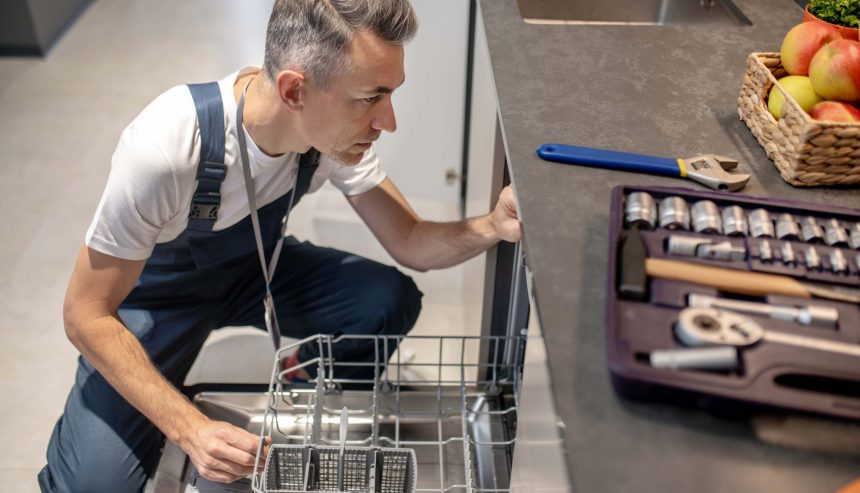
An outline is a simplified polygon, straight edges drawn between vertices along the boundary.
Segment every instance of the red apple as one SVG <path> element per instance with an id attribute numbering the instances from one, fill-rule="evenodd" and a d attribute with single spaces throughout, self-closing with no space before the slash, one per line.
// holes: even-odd
<path id="1" fill-rule="evenodd" d="M 811 22 L 804 22 L 793 27 L 785 36 L 781 48 L 781 60 L 783 66 L 790 75 L 808 75 L 810 61 L 820 48 L 832 41 L 841 39 L 839 31 L 832 27 L 823 23 Z"/>
<path id="2" fill-rule="evenodd" d="M 811 61 L 809 67 L 809 76 L 815 91 L 825 99 L 851 102 L 860 100 L 860 42 L 847 39 L 840 39 L 827 44 L 818 51 Z"/>
<path id="3" fill-rule="evenodd" d="M 860 122 L 860 110 L 846 103 L 830 101 L 824 101 L 815 105 L 809 112 L 810 115 L 814 120 L 840 122 Z"/>

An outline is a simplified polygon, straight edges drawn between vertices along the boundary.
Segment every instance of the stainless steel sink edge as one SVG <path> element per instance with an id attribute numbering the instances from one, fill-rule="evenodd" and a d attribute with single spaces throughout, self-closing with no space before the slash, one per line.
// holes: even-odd
<path id="1" fill-rule="evenodd" d="M 524 22 L 531 24 L 558 25 L 603 25 L 626 26 L 651 26 L 701 24 L 721 24 L 747 26 L 752 25 L 748 17 L 730 0 L 642 0 L 635 2 L 620 0 L 604 0 L 598 3 L 586 0 L 518 0 L 518 6 Z"/>

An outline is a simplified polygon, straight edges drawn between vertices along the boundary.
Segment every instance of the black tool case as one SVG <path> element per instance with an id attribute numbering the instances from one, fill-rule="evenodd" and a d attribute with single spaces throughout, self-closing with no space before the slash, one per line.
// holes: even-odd
<path id="1" fill-rule="evenodd" d="M 803 325 L 795 321 L 777 320 L 765 316 L 747 315 L 766 330 L 860 345 L 860 304 L 815 298 L 770 295 L 761 297 L 738 295 L 693 283 L 648 278 L 646 291 L 639 296 L 619 293 L 622 269 L 642 269 L 641 265 L 622 265 L 618 247 L 629 235 L 641 237 L 648 258 L 665 258 L 744 271 L 773 273 L 827 286 L 860 287 L 860 246 L 850 236 L 851 228 L 860 222 L 860 211 L 813 204 L 677 188 L 621 186 L 614 189 L 612 194 L 605 336 L 608 365 L 615 390 L 621 395 L 637 399 L 663 401 L 705 409 L 716 414 L 740 417 L 761 411 L 774 412 L 797 411 L 860 420 L 860 357 L 763 340 L 751 346 L 738 348 L 738 364 L 734 368 L 717 370 L 660 368 L 652 366 L 649 355 L 654 351 L 685 349 L 673 330 L 690 294 L 696 293 L 728 299 L 785 306 L 813 305 L 836 308 L 839 319 L 835 327 L 826 328 Z M 740 206 L 746 213 L 759 209 L 768 211 L 772 219 L 785 212 L 796 218 L 814 217 L 820 224 L 834 218 L 845 225 L 849 241 L 832 246 L 823 241 L 810 244 L 802 238 L 788 239 L 753 237 L 749 234 L 697 233 L 690 229 L 667 229 L 659 227 L 659 213 L 653 227 L 641 227 L 625 222 L 625 203 L 633 192 L 647 192 L 657 203 L 670 196 L 681 197 L 689 206 L 700 200 L 710 200 L 721 210 L 732 205 Z M 703 238 L 745 248 L 743 258 L 724 260 L 676 256 L 668 252 L 667 245 L 671 234 Z M 847 263 L 843 272 L 834 273 L 829 256 L 834 249 L 840 249 Z M 811 245 L 820 256 L 820 267 L 807 268 L 804 254 Z M 784 263 L 781 249 L 785 242 L 791 243 L 797 255 L 794 265 Z M 761 250 L 764 239 L 771 248 L 763 260 Z"/>

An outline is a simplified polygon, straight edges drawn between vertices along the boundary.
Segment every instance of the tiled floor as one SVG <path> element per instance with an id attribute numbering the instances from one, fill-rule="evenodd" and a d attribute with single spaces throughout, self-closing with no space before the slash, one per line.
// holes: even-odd
<path id="1" fill-rule="evenodd" d="M 121 130 L 152 98 L 171 85 L 217 78 L 244 65 L 260 62 L 264 28 L 272 1 L 199 0 L 178 2 L 163 0 L 100 0 L 92 4 L 46 58 L 0 58 L 0 208 L 3 212 L 0 270 L 0 390 L 4 405 L 0 406 L 0 484 L 4 490 L 24 492 L 38 491 L 34 477 L 44 462 L 44 449 L 71 382 L 77 353 L 64 336 L 61 317 L 62 298 L 73 262 L 107 177 L 110 158 Z M 473 333 L 477 330 L 479 290 L 473 282 L 483 274 L 480 257 L 458 268 L 423 274 L 413 273 L 420 288 L 425 292 L 424 310 L 414 333 Z M 329 188 L 306 198 L 293 216 L 293 234 L 316 242 L 352 250 L 383 261 L 392 262 L 336 192 Z M 240 330 L 220 335 L 213 351 L 228 346 L 259 361 L 258 352 L 269 350 L 265 343 L 239 335 L 248 333 Z M 416 209 L 430 218 L 447 219 L 456 213 L 455 204 L 416 203 Z M 194 375 L 202 381 L 222 378 L 204 360 Z M 236 368 L 251 368 L 238 362 Z"/>

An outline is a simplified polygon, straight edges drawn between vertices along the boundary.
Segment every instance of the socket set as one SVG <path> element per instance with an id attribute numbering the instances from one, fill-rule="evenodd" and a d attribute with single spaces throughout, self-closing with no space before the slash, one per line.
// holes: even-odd
<path id="1" fill-rule="evenodd" d="M 611 205 L 609 270 L 605 335 L 609 369 L 615 390 L 624 396 L 705 408 L 721 414 L 742 415 L 763 411 L 797 411 L 860 420 L 860 210 L 715 192 L 674 188 L 629 186 L 614 188 Z"/>

